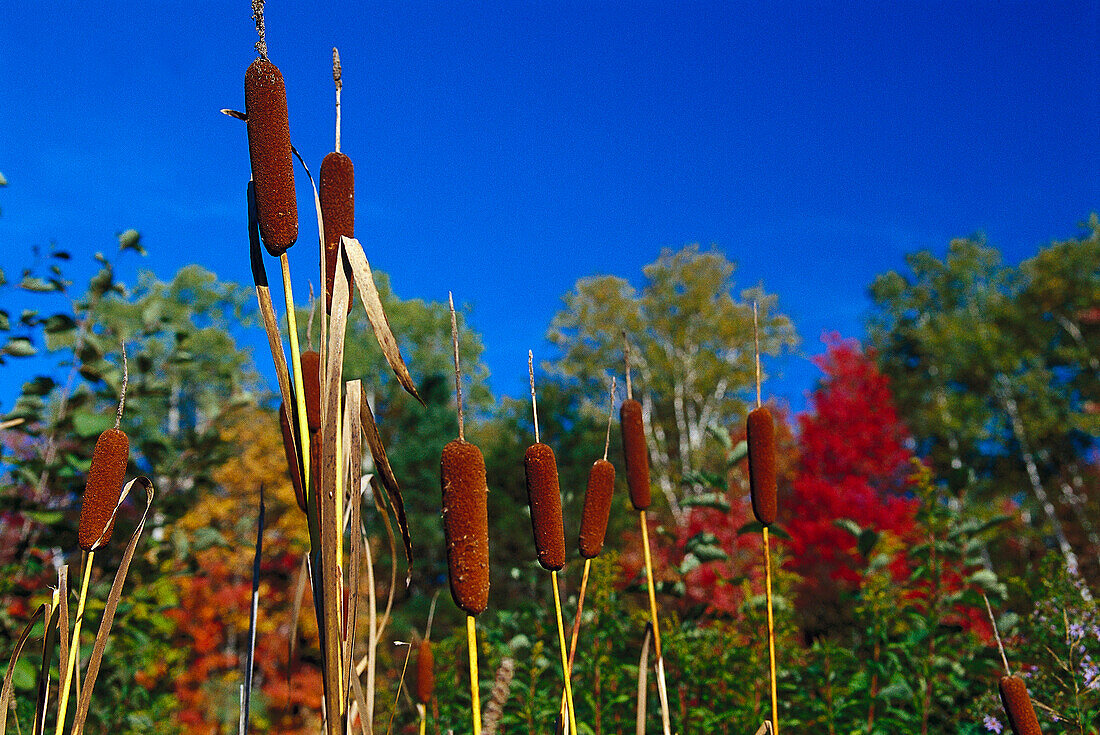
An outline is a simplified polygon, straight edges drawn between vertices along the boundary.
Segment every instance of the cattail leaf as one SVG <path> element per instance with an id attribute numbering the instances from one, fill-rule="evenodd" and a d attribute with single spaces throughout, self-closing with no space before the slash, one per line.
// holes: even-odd
<path id="1" fill-rule="evenodd" d="M 417 391 L 400 352 L 399 347 L 390 327 L 374 281 L 371 269 L 362 246 L 356 238 L 341 237 L 341 248 L 351 266 L 354 279 L 378 342 L 387 360 L 403 388 L 419 402 L 425 405 Z"/>
<path id="2" fill-rule="evenodd" d="M 33 730 L 33 735 L 42 735 L 45 725 L 45 719 L 49 688 L 49 675 L 53 651 L 58 641 L 58 629 L 59 605 L 53 608 L 48 617 L 43 637 L 43 649 L 37 684 L 37 694 Z"/>
<path id="3" fill-rule="evenodd" d="M 287 672 L 287 683 L 288 697 L 286 705 L 289 709 L 289 696 L 291 689 L 292 667 L 297 638 L 297 633 L 306 586 L 309 578 L 309 554 L 305 553 L 296 579 L 292 610 L 290 635 L 288 647 Z"/>
<path id="4" fill-rule="evenodd" d="M 349 592 L 343 656 L 345 691 L 342 695 L 350 691 L 350 680 L 353 672 L 354 642 L 358 611 L 360 577 L 363 537 L 361 532 L 362 466 L 362 432 L 359 418 L 361 395 L 361 381 L 354 380 L 347 383 L 344 411 L 344 437 L 349 450 L 344 454 L 348 468 L 345 476 L 349 478 L 347 490 L 350 506 Z"/>
<path id="5" fill-rule="evenodd" d="M 247 659 L 243 689 L 240 723 L 240 735 L 244 735 L 248 731 L 254 664 L 260 571 L 262 556 L 262 546 L 265 517 L 264 488 L 261 483 L 260 488 L 259 508 L 257 520 L 257 532 L 252 573 L 252 593 L 250 609 L 250 621 L 247 647 Z"/>
<path id="6" fill-rule="evenodd" d="M 37 622 L 38 613 L 42 613 L 44 620 L 49 612 L 49 605 L 43 602 L 22 631 L 13 650 L 0 692 L 0 735 L 6 735 L 6 723 L 11 701 L 13 685 L 13 678 L 24 646 Z"/>
<path id="7" fill-rule="evenodd" d="M 59 651 L 59 673 L 67 670 L 69 651 L 69 603 L 68 564 L 61 566 L 58 572 L 58 593 L 60 614 L 59 625 L 60 640 Z"/>
<path id="8" fill-rule="evenodd" d="M 383 493 L 379 487 L 376 477 L 372 475 L 369 481 L 373 491 L 372 496 L 376 509 L 382 519 L 386 530 L 391 562 L 391 574 L 390 587 L 387 598 L 387 602 L 378 634 L 376 638 L 380 642 L 384 629 L 388 623 L 395 595 L 397 567 L 396 542 L 388 512 L 382 502 Z M 406 578 L 406 588 L 408 585 L 408 578 Z M 364 537 L 366 532 L 363 528 Z"/>
<path id="9" fill-rule="evenodd" d="M 646 731 L 647 683 L 649 649 L 653 631 L 651 623 L 647 623 L 640 656 L 639 665 L 637 695 L 636 722 L 636 735 L 645 735 Z"/>
<path id="10" fill-rule="evenodd" d="M 391 466 L 368 401 L 363 399 L 360 414 L 364 437 L 385 490 L 387 498 L 394 510 L 398 525 L 401 530 L 407 566 L 406 587 L 410 584 L 413 555 L 410 532 L 401 491 Z"/>
<path id="11" fill-rule="evenodd" d="M 136 483 L 146 491 L 146 506 L 124 552 L 103 610 L 101 621 L 92 650 L 71 731 L 71 735 L 82 735 L 90 706 L 93 690 L 113 623 L 115 613 L 136 547 L 148 517 L 155 494 L 153 484 L 147 477 L 141 476 L 130 481 L 124 489 L 119 500 L 120 506 Z"/>

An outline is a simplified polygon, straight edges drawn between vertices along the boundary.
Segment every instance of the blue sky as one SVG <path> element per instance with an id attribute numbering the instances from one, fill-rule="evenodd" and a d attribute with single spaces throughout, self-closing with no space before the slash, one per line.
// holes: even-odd
<path id="1" fill-rule="evenodd" d="M 776 293 L 804 339 L 800 353 L 772 365 L 782 374 L 771 387 L 799 408 L 817 373 L 805 357 L 820 350 L 823 330 L 859 337 L 867 286 L 875 274 L 902 266 L 902 254 L 922 247 L 942 252 L 951 238 L 982 231 L 1015 263 L 1054 239 L 1069 237 L 1100 200 L 1100 3 L 926 2 L 886 3 L 614 3 L 592 2 L 459 3 L 268 3 L 268 45 L 288 84 L 292 137 L 315 171 L 332 142 L 331 46 L 340 47 L 344 68 L 343 149 L 357 164 L 357 231 L 374 266 L 390 273 L 398 296 L 445 300 L 448 289 L 473 306 L 472 325 L 484 334 L 494 391 L 518 395 L 526 385 L 526 349 L 546 352 L 544 332 L 563 295 L 580 277 L 611 272 L 641 283 L 641 269 L 665 247 L 714 243 L 738 264 L 737 287 L 759 284 Z M 196 261 L 225 278 L 249 282 L 242 196 L 249 172 L 244 126 L 217 113 L 223 107 L 243 109 L 243 72 L 254 56 L 249 2 L 20 3 L 6 9 L 0 28 L 0 168 L 11 184 L 0 192 L 0 266 L 9 272 L 25 263 L 29 246 L 54 241 L 75 254 L 74 274 L 88 273 L 93 251 L 112 248 L 115 232 L 132 227 L 142 231 L 151 257 L 122 268 L 151 267 L 163 276 Z M 316 261 L 303 253 L 315 227 L 304 178 L 299 178 L 301 229 L 296 270 L 304 283 Z M 266 366 L 264 341 L 256 334 L 257 357 Z M 3 386 L 5 404 L 16 386 Z"/>

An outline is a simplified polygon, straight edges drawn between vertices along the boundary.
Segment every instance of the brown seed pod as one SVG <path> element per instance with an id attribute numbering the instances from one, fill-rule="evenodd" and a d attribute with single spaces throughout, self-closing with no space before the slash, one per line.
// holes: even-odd
<path id="1" fill-rule="evenodd" d="M 282 255 L 297 239 L 298 223 L 285 85 L 278 67 L 262 56 L 250 64 L 245 74 L 245 99 L 247 132 L 261 238 L 269 253 L 276 257 Z"/>
<path id="2" fill-rule="evenodd" d="M 128 462 L 129 441 L 126 433 L 117 428 L 111 428 L 101 433 L 96 443 L 83 497 L 78 529 L 78 541 L 80 549 L 87 551 L 104 546 L 109 542 L 114 526 L 112 516 L 120 498 Z"/>
<path id="3" fill-rule="evenodd" d="M 424 638 L 420 643 L 417 655 L 416 682 L 416 695 L 417 701 L 423 704 L 429 704 L 434 693 L 435 680 L 434 673 L 434 659 L 431 641 Z"/>
<path id="4" fill-rule="evenodd" d="M 319 373 L 320 369 L 320 354 L 314 350 L 301 353 L 301 366 L 306 408 L 307 425 L 310 432 L 315 432 L 321 430 L 320 385 Z"/>
<path id="5" fill-rule="evenodd" d="M 297 503 L 302 511 L 306 512 L 306 499 L 298 453 L 295 447 L 294 438 L 294 429 L 297 425 L 290 413 L 286 409 L 285 405 L 281 403 L 279 410 L 280 425 L 285 455 Z"/>
<path id="6" fill-rule="evenodd" d="M 554 571 L 562 569 L 565 564 L 565 541 L 559 481 L 555 456 L 552 448 L 545 444 L 537 443 L 527 448 L 524 458 L 527 490 L 538 562 L 547 570 Z"/>
<path id="7" fill-rule="evenodd" d="M 1033 706 L 1029 697 L 1025 683 L 1019 676 L 1001 676 L 999 683 L 999 690 L 1001 699 L 1012 729 L 1015 735 L 1042 735 Z"/>
<path id="8" fill-rule="evenodd" d="M 628 487 L 632 504 L 637 511 L 647 510 L 651 504 L 651 491 L 650 487 L 648 454 L 644 429 L 641 404 L 637 400 L 627 399 L 622 402 L 620 409 L 620 421 Z"/>
<path id="9" fill-rule="evenodd" d="M 776 451 L 774 421 L 771 413 L 767 407 L 758 407 L 749 413 L 747 423 L 747 436 L 751 498 L 754 515 L 761 524 L 767 526 L 775 522 L 777 515 Z"/>
<path id="10" fill-rule="evenodd" d="M 441 480 L 443 515 L 451 592 L 457 606 L 472 616 L 484 611 L 487 606 L 489 586 L 489 566 L 486 474 L 483 456 L 475 445 L 459 439 L 445 445 L 441 458 Z"/>
<path id="11" fill-rule="evenodd" d="M 325 156 L 321 164 L 319 180 L 319 196 L 322 214 L 325 243 L 326 309 L 330 313 L 340 237 L 354 238 L 354 167 L 350 158 L 343 153 L 331 152 Z M 349 265 L 345 263 L 345 272 L 350 285 L 353 275 Z M 349 314 L 352 307 L 353 290 L 349 295 L 348 308 Z"/>
<path id="12" fill-rule="evenodd" d="M 598 459 L 590 469 L 584 503 L 579 538 L 579 547 L 581 555 L 586 558 L 593 558 L 600 553 L 605 537 L 613 493 L 615 476 L 615 468 L 608 460 Z"/>

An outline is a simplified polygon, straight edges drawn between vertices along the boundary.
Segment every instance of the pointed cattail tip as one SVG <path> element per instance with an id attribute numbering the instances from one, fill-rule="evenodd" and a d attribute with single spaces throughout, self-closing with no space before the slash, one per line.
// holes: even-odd
<path id="1" fill-rule="evenodd" d="M 110 428 L 100 435 L 95 446 L 82 503 L 78 531 L 78 544 L 83 551 L 91 551 L 108 543 L 114 527 L 112 516 L 120 498 L 128 462 L 129 441 L 127 435 L 118 428 Z"/>

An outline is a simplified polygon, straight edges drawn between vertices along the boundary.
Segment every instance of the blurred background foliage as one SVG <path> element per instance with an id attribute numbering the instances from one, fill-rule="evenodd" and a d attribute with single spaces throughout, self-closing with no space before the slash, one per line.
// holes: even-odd
<path id="1" fill-rule="evenodd" d="M 980 236 L 952 242 L 943 256 L 921 251 L 871 283 L 867 344 L 825 334 L 819 383 L 801 414 L 778 405 L 781 522 L 776 530 L 781 722 L 798 732 L 998 732 L 1006 726 L 994 693 L 1000 665 L 981 595 L 998 611 L 1010 663 L 1025 676 L 1043 723 L 1069 732 L 1096 733 L 1100 710 L 1100 621 L 1093 598 L 1100 572 L 1100 223 L 1094 214 L 1078 234 L 1012 267 Z M 97 732 L 233 732 L 248 624 L 252 547 L 261 485 L 267 505 L 253 723 L 257 730 L 316 732 L 320 713 L 319 654 L 308 591 L 296 622 L 293 603 L 308 535 L 289 486 L 272 391 L 256 367 L 270 359 L 243 346 L 243 335 L 259 330 L 252 291 L 192 265 L 165 280 L 145 271 L 131 285 L 116 281 L 111 260 L 142 255 L 141 235 L 127 230 L 87 284 L 65 280 L 68 251 L 33 249 L 25 267 L 0 274 L 0 370 L 17 360 L 35 360 L 36 374 L 0 412 L 0 625 L 3 657 L 64 563 L 78 565 L 74 530 L 95 435 L 113 423 L 125 343 L 130 382 L 122 427 L 131 436 L 130 475 L 147 474 L 159 489 L 154 513 L 126 588 L 92 711 Z M 542 437 L 558 454 L 568 537 L 575 538 L 588 468 L 604 451 L 610 376 L 624 380 L 623 329 L 631 336 L 633 389 L 645 406 L 656 492 L 651 516 L 673 719 L 679 732 L 752 733 L 767 714 L 760 538 L 749 509 L 742 425 L 753 398 L 752 302 L 759 303 L 762 352 L 785 355 L 800 342 L 778 294 L 735 288 L 734 265 L 718 250 L 691 246 L 664 253 L 637 278 L 601 276 L 579 280 L 552 321 L 537 372 Z M 345 364 L 347 378 L 361 377 L 407 501 L 416 557 L 409 590 L 399 589 L 387 640 L 415 641 L 423 634 L 430 598 L 443 588 L 434 625 L 437 688 L 428 731 L 462 730 L 468 720 L 462 617 L 449 599 L 439 511 L 438 457 L 457 432 L 447 304 L 401 299 L 380 272 L 378 285 L 426 408 L 405 396 L 380 357 L 361 308 L 352 313 Z M 468 435 L 484 451 L 490 484 L 491 607 L 480 619 L 484 703 L 499 678 L 502 712 L 497 732 L 544 731 L 555 717 L 560 693 L 547 579 L 535 564 L 520 456 L 533 439 L 529 400 L 495 398 L 487 387 L 482 341 L 460 309 Z M 605 553 L 594 566 L 576 661 L 578 719 L 586 732 L 624 732 L 633 727 L 645 611 L 637 519 L 627 500 L 617 428 L 612 430 L 609 457 L 621 471 Z M 407 648 L 383 646 L 377 718 L 384 726 L 397 700 L 395 732 L 415 732 L 415 708 L 397 684 Z M 380 517 L 364 507 L 381 599 L 388 590 L 392 558 Z M 35 680 L 31 655 L 15 670 L 16 712 L 26 728 Z M 568 615 L 575 604 L 581 564 L 572 561 L 563 575 Z M 91 599 L 102 601 L 111 577 L 97 570 Z M 127 502 L 119 526 L 127 534 L 140 510 Z M 656 695 L 651 686 L 650 727 L 659 728 Z M 121 544 L 103 554 L 113 570 Z M 309 340 L 307 305 L 298 317 Z"/>

